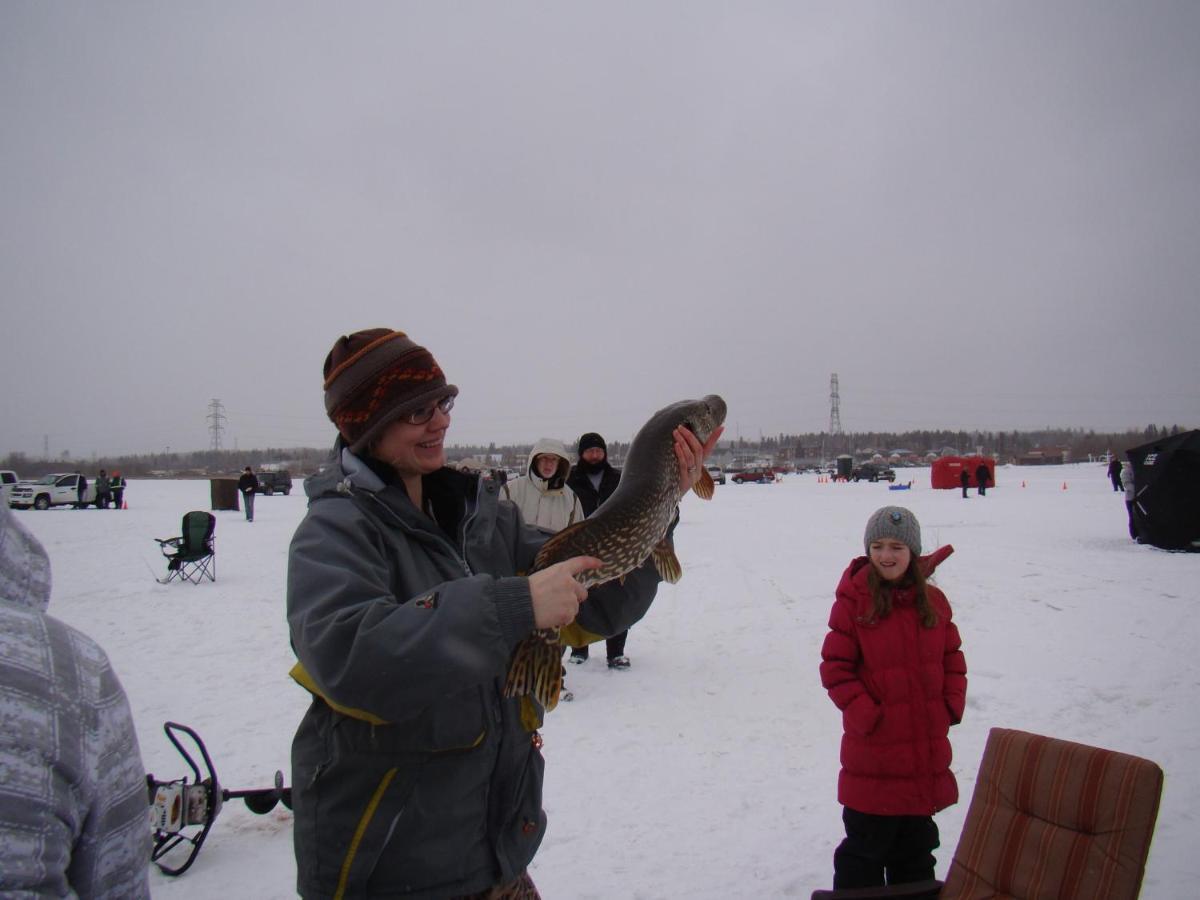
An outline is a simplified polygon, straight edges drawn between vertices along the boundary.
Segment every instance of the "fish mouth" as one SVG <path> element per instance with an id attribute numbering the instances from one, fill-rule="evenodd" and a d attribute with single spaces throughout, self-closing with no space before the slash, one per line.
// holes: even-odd
<path id="1" fill-rule="evenodd" d="M 703 443 L 715 429 L 724 424 L 727 412 L 725 401 L 719 395 L 713 394 L 705 397 L 698 401 L 698 408 L 682 422 Z"/>

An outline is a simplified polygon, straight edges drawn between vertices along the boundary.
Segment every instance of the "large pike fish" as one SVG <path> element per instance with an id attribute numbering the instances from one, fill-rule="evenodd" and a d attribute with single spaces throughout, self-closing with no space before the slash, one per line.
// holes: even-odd
<path id="1" fill-rule="evenodd" d="M 658 411 L 642 426 L 632 441 L 617 489 L 590 517 L 565 529 L 549 539 L 537 554 L 532 571 L 537 571 L 575 556 L 592 556 L 603 560 L 602 566 L 575 576 L 587 589 L 622 577 L 642 565 L 651 555 L 661 577 L 672 584 L 679 580 L 683 571 L 666 536 L 681 498 L 679 464 L 674 452 L 673 430 L 683 424 L 703 443 L 725 421 L 726 405 L 721 396 L 709 395 L 699 400 L 678 401 Z M 537 630 L 515 648 L 505 687 L 506 696 L 531 696 L 547 711 L 557 706 L 562 683 L 560 629 Z M 710 475 L 702 467 L 700 480 L 692 488 L 704 500 L 713 497 L 714 485 Z"/>

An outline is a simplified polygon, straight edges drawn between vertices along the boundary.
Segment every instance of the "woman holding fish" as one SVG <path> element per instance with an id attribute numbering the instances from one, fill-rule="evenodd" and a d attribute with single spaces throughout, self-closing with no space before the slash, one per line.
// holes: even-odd
<path id="1" fill-rule="evenodd" d="M 444 442 L 456 394 L 430 353 L 399 331 L 372 329 L 339 338 L 324 363 L 326 412 L 339 430 L 334 464 L 305 482 L 310 506 L 290 548 L 287 603 L 291 642 L 299 661 L 292 675 L 314 695 L 293 742 L 292 777 L 299 893 L 305 897 L 363 897 L 376 896 L 536 898 L 537 892 L 526 871 L 544 835 L 541 740 L 521 712 L 531 701 L 502 691 L 514 650 L 537 629 L 554 629 L 572 623 L 587 592 L 576 576 L 602 567 L 603 558 L 579 553 L 531 571 L 546 534 L 524 524 L 514 505 L 499 503 L 494 482 L 445 467 Z M 670 434 L 678 496 L 704 478 L 703 460 L 720 435 L 720 428 L 695 433 L 681 426 Z"/>

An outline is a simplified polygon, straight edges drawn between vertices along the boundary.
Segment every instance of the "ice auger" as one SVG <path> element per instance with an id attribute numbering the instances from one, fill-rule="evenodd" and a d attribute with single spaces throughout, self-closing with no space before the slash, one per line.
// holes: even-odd
<path id="1" fill-rule="evenodd" d="M 151 859 L 166 875 L 179 876 L 191 866 L 225 801 L 232 799 L 242 799 L 251 812 L 262 815 L 268 813 L 281 801 L 287 809 L 291 809 L 291 789 L 283 786 L 283 773 L 277 769 L 272 788 L 240 790 L 228 790 L 220 786 L 211 758 L 203 741 L 192 728 L 173 722 L 165 722 L 163 728 L 168 738 L 184 758 L 192 772 L 191 783 L 186 775 L 179 779 L 160 781 L 151 774 L 146 775 L 154 843 Z M 198 750 L 207 773 L 203 776 L 194 758 L 181 743 L 180 734 L 187 735 Z M 164 858 L 179 846 L 186 845 L 168 861 Z"/>

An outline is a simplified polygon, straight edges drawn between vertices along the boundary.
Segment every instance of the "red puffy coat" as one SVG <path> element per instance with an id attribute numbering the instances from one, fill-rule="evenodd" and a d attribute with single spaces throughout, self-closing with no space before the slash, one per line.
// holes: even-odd
<path id="1" fill-rule="evenodd" d="M 866 556 L 851 561 L 838 586 L 822 651 L 821 680 L 844 717 L 837 801 L 860 812 L 881 815 L 929 815 L 958 801 L 958 789 L 950 764 L 949 726 L 962 720 L 966 690 L 966 667 L 959 637 L 946 596 L 933 585 L 927 585 L 927 596 L 939 619 L 933 628 L 925 628 L 918 619 L 913 588 L 894 590 L 892 613 L 872 622 L 873 603 L 867 581 L 870 563 Z M 954 550 L 948 544 L 920 561 L 927 576 Z"/>

